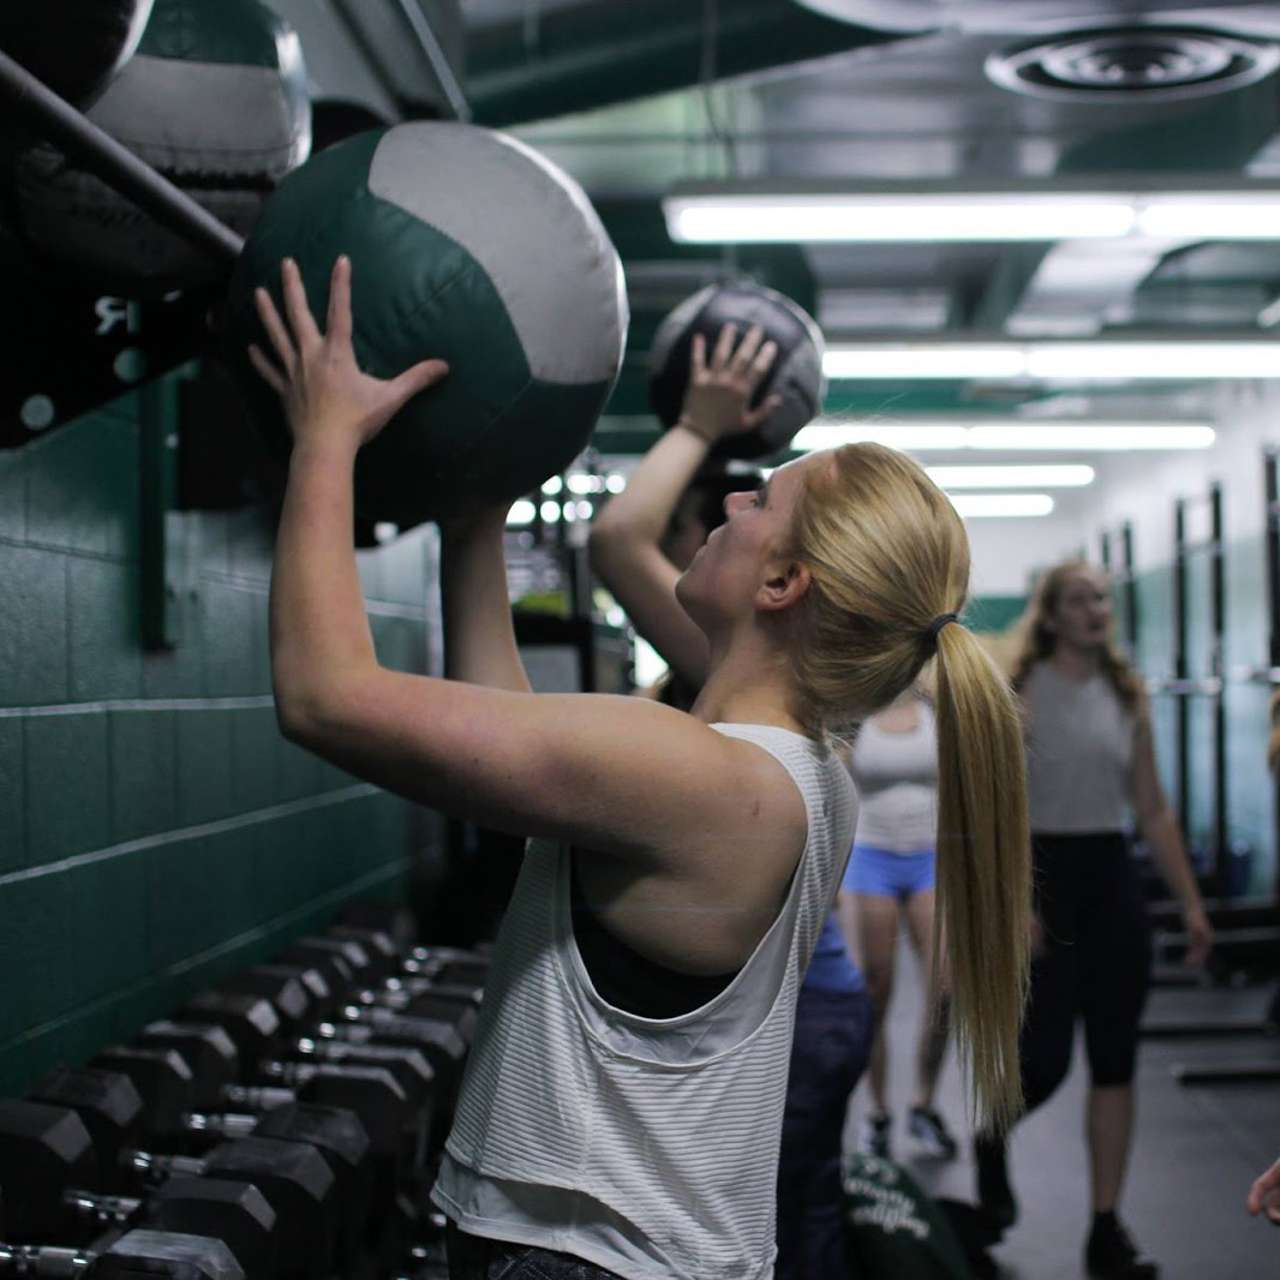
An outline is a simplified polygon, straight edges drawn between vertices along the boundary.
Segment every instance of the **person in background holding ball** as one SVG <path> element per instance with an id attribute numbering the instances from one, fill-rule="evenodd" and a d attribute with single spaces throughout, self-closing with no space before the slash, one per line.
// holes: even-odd
<path id="1" fill-rule="evenodd" d="M 1280 1160 L 1278 1160 L 1253 1183 L 1248 1196 L 1247 1205 L 1248 1210 L 1252 1215 L 1264 1214 L 1272 1224 L 1280 1226 Z"/>
<path id="2" fill-rule="evenodd" d="M 484 505 L 445 528 L 449 680 L 382 668 L 372 644 L 353 547 L 355 455 L 403 404 L 445 376 L 443 362 L 427 360 L 385 382 L 359 371 L 351 344 L 350 265 L 340 257 L 331 278 L 326 333 L 317 328 L 295 265 L 284 264 L 285 323 L 263 289 L 254 296 L 275 360 L 255 349 L 253 364 L 285 402 L 293 443 L 269 598 L 272 671 L 277 717 L 286 737 L 369 782 L 454 816 L 532 838 L 496 947 L 484 1004 L 433 1198 L 447 1215 L 453 1280 L 619 1277 L 628 1280 L 765 1279 L 773 1270 L 777 1164 L 796 999 L 804 965 L 828 915 L 856 822 L 856 796 L 829 734 L 893 701 L 935 652 L 939 669 L 940 905 L 947 923 L 956 1024 L 971 1050 L 975 1102 L 983 1122 L 1005 1125 L 1020 1105 L 1016 1046 L 1027 966 L 1029 879 L 1022 756 L 1015 702 L 976 639 L 955 621 L 966 595 L 970 557 L 961 519 L 916 463 L 882 446 L 856 445 L 809 455 L 776 470 L 760 493 L 730 497 L 727 518 L 672 587 L 703 635 L 705 682 L 692 714 L 632 696 L 532 694 L 518 656 L 507 595 L 500 505 Z M 641 1009 L 610 1001 L 623 967 L 647 987 Z"/>
<path id="3" fill-rule="evenodd" d="M 630 475 L 626 491 L 611 500 L 593 525 L 589 542 L 593 567 L 638 631 L 672 666 L 658 696 L 687 711 L 694 707 L 707 673 L 706 639 L 678 602 L 673 587 L 711 534 L 724 523 L 725 513 L 701 512 L 703 491 L 759 486 L 733 476 L 706 477 L 698 472 L 718 440 L 756 428 L 777 404 L 768 397 L 754 410 L 747 407 L 776 357 L 775 346 L 754 326 L 737 342 L 737 327 L 725 325 L 709 362 L 701 333 L 693 336 L 688 385 L 678 423 L 657 441 Z M 866 1064 L 871 1042 L 871 1006 L 861 976 L 848 957 L 834 914 L 827 915 L 798 997 L 778 1172 L 776 1277 L 780 1280 L 819 1280 L 848 1273 L 843 1254 L 843 1193 L 839 1174 L 842 1132 L 847 1101 Z"/>

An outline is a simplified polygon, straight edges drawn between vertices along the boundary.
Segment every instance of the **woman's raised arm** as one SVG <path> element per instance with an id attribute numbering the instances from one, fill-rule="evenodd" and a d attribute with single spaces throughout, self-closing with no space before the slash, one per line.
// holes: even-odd
<path id="1" fill-rule="evenodd" d="M 780 403 L 775 395 L 752 411 L 746 405 L 776 356 L 776 344 L 762 341 L 763 330 L 752 327 L 735 349 L 736 327 L 726 324 L 708 363 L 703 336 L 695 334 L 692 341 L 690 379 L 679 421 L 656 442 L 633 471 L 625 491 L 611 500 L 593 525 L 590 538 L 591 565 L 639 631 L 684 680 L 697 687 L 705 680 L 708 657 L 706 639 L 675 598 L 675 586 L 682 571 L 663 552 L 661 542 L 678 502 L 711 449 L 721 438 L 754 428 Z"/>
<path id="2" fill-rule="evenodd" d="M 507 503 L 496 507 L 485 507 L 472 516 L 442 522 L 441 588 L 444 626 L 446 676 L 450 679 L 518 692 L 532 691 L 517 647 L 507 588 L 504 539 Z"/>
<path id="3" fill-rule="evenodd" d="M 277 544 L 271 599 L 272 666 L 278 717 L 286 736 L 363 779 L 424 805 L 513 834 L 547 836 L 684 875 L 698 875 L 698 864 L 732 858 L 746 875 L 798 857 L 808 827 L 802 798 L 780 765 L 759 747 L 720 734 L 692 717 L 644 700 L 594 695 L 540 695 L 395 672 L 379 666 L 371 638 L 351 540 L 355 454 L 406 400 L 444 375 L 442 362 L 425 362 L 390 382 L 371 378 L 357 369 L 350 343 L 349 265 L 341 259 L 334 270 L 327 333 L 321 334 L 309 312 L 296 267 L 283 269 L 288 328 L 264 293 L 258 304 L 279 364 L 255 350 L 254 363 L 284 400 L 295 441 Z M 453 547 L 451 569 L 485 598 L 477 625 L 500 621 L 497 639 L 470 634 L 465 600 L 450 605 L 467 638 L 482 646 L 478 658 L 455 653 L 454 663 L 475 663 L 510 675 L 513 649 L 496 517 L 491 511 Z"/>

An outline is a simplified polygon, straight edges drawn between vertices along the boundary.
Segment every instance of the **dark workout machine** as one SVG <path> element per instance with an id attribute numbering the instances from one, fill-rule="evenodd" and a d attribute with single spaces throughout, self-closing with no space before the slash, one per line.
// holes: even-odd
<path id="1" fill-rule="evenodd" d="M 1137 591 L 1134 570 L 1134 529 L 1131 521 L 1124 521 L 1114 535 L 1111 531 L 1103 530 L 1100 540 L 1101 561 L 1117 590 L 1116 602 L 1119 606 L 1120 631 L 1126 648 L 1132 654 L 1137 644 Z"/>
<path id="2" fill-rule="evenodd" d="M 1238 673 L 1242 681 L 1271 690 L 1280 686 L 1280 451 L 1269 449 L 1264 452 L 1266 599 L 1268 634 L 1267 665 Z M 1280 1081 L 1280 1046 L 1273 1046 L 1252 1058 L 1179 1064 L 1173 1068 L 1175 1078 L 1184 1086 L 1262 1083 Z M 1215 1034 L 1236 1037 L 1280 1036 L 1280 987 L 1276 988 L 1263 1015 L 1214 1029 Z M 1273 967 L 1280 963 L 1280 929 L 1259 923 L 1248 931 L 1255 945 L 1270 959 Z M 1273 824 L 1277 817 L 1274 793 L 1271 806 Z M 1204 1034 L 1204 1027 L 1197 1027 L 1192 1034 Z"/>
<path id="3" fill-rule="evenodd" d="M 1210 973 L 1215 990 L 1212 1013 L 1200 1007 L 1208 993 L 1189 992 L 1173 1001 L 1176 1013 L 1150 1012 L 1141 1029 L 1144 1039 L 1247 1039 L 1273 1035 L 1280 1029 L 1280 992 L 1259 1012 L 1256 990 L 1234 990 L 1275 978 L 1280 969 L 1280 907 L 1274 886 L 1266 898 L 1248 897 L 1249 848 L 1232 841 L 1230 717 L 1258 686 L 1275 687 L 1280 667 L 1280 454 L 1270 450 L 1265 457 L 1268 664 L 1255 666 L 1229 666 L 1226 640 L 1228 571 L 1222 489 L 1215 481 L 1200 499 L 1179 498 L 1174 507 L 1175 558 L 1168 587 L 1173 624 L 1169 647 L 1162 653 L 1168 674 L 1148 681 L 1158 733 L 1172 739 L 1173 777 L 1166 778 L 1217 937 Z M 1157 938 L 1156 987 L 1199 987 L 1203 981 L 1173 963 L 1186 944 L 1176 903 L 1158 898 L 1154 870 L 1150 879 L 1151 917 Z M 1117 580 L 1122 632 L 1132 652 L 1142 637 L 1138 582 L 1133 567 L 1133 529 L 1122 526 L 1118 540 L 1104 534 L 1103 559 Z M 1175 1067 L 1175 1077 L 1184 1085 L 1280 1078 L 1280 1054 L 1264 1063 L 1207 1062 Z M 1274 831 L 1277 816 L 1271 805 L 1267 815 Z"/>

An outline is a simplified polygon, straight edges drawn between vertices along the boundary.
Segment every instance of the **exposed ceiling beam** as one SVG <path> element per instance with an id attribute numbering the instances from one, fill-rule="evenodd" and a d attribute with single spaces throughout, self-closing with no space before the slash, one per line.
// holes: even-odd
<path id="1" fill-rule="evenodd" d="M 477 123 L 503 125 L 549 118 L 697 85 L 711 72 L 717 80 L 824 57 L 901 38 L 901 33 L 841 22 L 810 12 L 790 0 L 723 0 L 712 7 L 701 0 L 651 0 L 644 4 L 607 0 L 595 0 L 544 14 L 535 21 L 511 21 L 472 32 L 468 45 L 468 92 Z"/>

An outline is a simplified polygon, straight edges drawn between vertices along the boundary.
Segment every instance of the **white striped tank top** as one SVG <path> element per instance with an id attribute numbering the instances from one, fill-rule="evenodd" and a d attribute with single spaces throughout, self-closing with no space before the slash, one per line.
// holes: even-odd
<path id="1" fill-rule="evenodd" d="M 481 1017 L 433 1200 L 461 1229 L 474 1235 L 566 1252 L 631 1280 L 768 1280 L 773 1271 L 778 1157 L 796 1001 L 800 983 L 844 870 L 856 823 L 856 795 L 840 759 L 802 736 L 770 725 L 716 724 L 713 729 L 760 745 L 785 767 L 803 796 L 809 834 L 782 910 L 734 980 L 705 1006 L 673 1019 L 651 1020 L 611 1007 L 596 994 L 574 941 L 570 911 L 570 853 L 566 845 L 532 839 L 499 935 Z"/>

